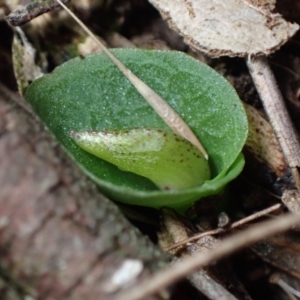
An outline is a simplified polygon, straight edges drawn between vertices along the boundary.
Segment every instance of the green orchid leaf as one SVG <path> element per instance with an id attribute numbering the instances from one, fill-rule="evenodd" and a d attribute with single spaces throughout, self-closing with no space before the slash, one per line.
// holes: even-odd
<path id="1" fill-rule="evenodd" d="M 210 179 L 210 170 L 208 162 L 198 148 L 182 137 L 171 132 L 155 128 L 134 128 L 136 129 L 124 130 L 88 131 L 83 131 L 77 132 L 71 131 L 70 135 L 81 148 L 98 157 L 117 166 L 121 169 L 143 176 L 149 179 L 162 190 L 177 190 L 200 186 L 206 181 Z M 180 173 L 178 177 L 178 169 Z"/>
<path id="2" fill-rule="evenodd" d="M 36 80 L 28 89 L 26 97 L 36 112 L 61 144 L 86 174 L 96 181 L 102 191 L 116 200 L 131 204 L 154 207 L 167 206 L 179 209 L 186 208 L 201 198 L 221 191 L 226 184 L 241 172 L 244 162 L 241 150 L 246 140 L 248 129 L 246 116 L 242 105 L 232 86 L 220 75 L 209 67 L 182 53 L 173 51 L 153 51 L 133 49 L 117 49 L 112 51 L 128 68 L 164 98 L 187 123 L 204 146 L 208 153 L 211 178 L 198 186 L 169 191 L 159 190 L 151 180 L 133 173 L 122 170 L 116 166 L 95 156 L 79 147 L 69 135 L 70 131 L 79 132 L 118 130 L 126 130 L 138 128 L 155 128 L 170 131 L 167 126 L 139 94 L 122 74 L 103 53 L 89 55 L 84 58 L 75 58 L 55 69 L 53 73 Z M 177 172 L 179 178 L 185 175 L 178 165 Z M 155 166 L 159 173 L 165 166 Z"/>

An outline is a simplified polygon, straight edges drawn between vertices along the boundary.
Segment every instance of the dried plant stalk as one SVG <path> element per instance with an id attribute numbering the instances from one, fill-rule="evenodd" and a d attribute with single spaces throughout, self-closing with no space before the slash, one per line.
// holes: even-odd
<path id="1" fill-rule="evenodd" d="M 270 68 L 266 57 L 261 56 L 261 57 L 250 58 L 247 60 L 247 64 L 254 83 L 269 119 L 277 137 L 282 150 L 288 164 L 292 169 L 294 180 L 299 191 L 300 187 L 299 175 L 297 170 L 300 166 L 300 149 L 299 138 L 291 121 L 285 105 L 284 100 L 276 82 L 275 78 L 271 69 Z"/>

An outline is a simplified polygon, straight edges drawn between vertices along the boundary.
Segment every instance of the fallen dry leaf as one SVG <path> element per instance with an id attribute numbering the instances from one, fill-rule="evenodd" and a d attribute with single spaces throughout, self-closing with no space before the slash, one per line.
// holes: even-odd
<path id="1" fill-rule="evenodd" d="M 32 46 L 28 41 L 24 33 L 20 28 L 16 28 L 18 35 L 15 34 L 12 47 L 14 71 L 19 91 L 22 96 L 25 92 L 30 83 L 43 75 L 43 74 L 39 66 L 36 65 L 35 60 L 35 50 Z"/>
<path id="2" fill-rule="evenodd" d="M 287 165 L 284 157 L 277 140 L 274 132 L 271 126 L 268 121 L 264 119 L 256 109 L 249 105 L 244 104 L 248 119 L 249 129 L 248 137 L 246 143 L 247 148 L 259 161 L 267 163 L 270 168 L 274 170 L 278 177 L 283 176 L 287 169 Z"/>
<path id="3" fill-rule="evenodd" d="M 299 256 L 300 246 L 299 234 L 296 232 L 292 232 L 278 235 L 267 240 L 258 243 L 253 246 L 252 250 L 258 255 L 266 262 L 287 273 L 299 279 L 300 279 L 300 260 Z"/>
<path id="4" fill-rule="evenodd" d="M 269 54 L 276 50 L 288 40 L 300 27 L 296 24 L 292 24 L 284 20 L 280 14 L 270 12 L 274 8 L 275 0 L 265 0 L 261 1 L 253 0 L 229 0 L 225 1 L 217 0 L 149 0 L 160 12 L 163 17 L 167 20 L 170 26 L 184 37 L 185 42 L 195 49 L 205 52 L 211 56 L 216 57 L 224 55 L 233 56 L 239 56 L 265 54 Z"/>

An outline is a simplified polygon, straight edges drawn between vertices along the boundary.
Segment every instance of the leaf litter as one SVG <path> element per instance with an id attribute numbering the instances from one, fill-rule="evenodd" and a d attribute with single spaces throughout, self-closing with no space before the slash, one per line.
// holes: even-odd
<path id="1" fill-rule="evenodd" d="M 242 1 L 248 4 L 247 5 L 249 4 L 249 7 L 254 6 L 256 10 L 262 13 L 267 10 L 268 11 L 272 10 L 273 9 L 272 4 L 268 3 L 268 1 Z M 257 5 L 258 2 L 262 4 L 263 5 L 257 6 Z M 275 2 L 276 1 L 273 1 L 273 5 Z M 278 47 L 280 47 L 279 45 Z M 266 3 L 263 3 L 264 2 Z"/>
<path id="2" fill-rule="evenodd" d="M 204 52 L 213 57 L 218 57 L 223 55 L 232 56 L 240 56 L 269 54 L 280 48 L 290 37 L 294 35 L 299 28 L 298 24 L 292 24 L 284 20 L 280 14 L 271 12 L 274 7 L 275 1 L 233 0 L 221 1 L 223 0 L 199 0 L 195 1 L 183 0 L 149 0 L 160 12 L 163 18 L 167 20 L 171 28 L 177 31 L 183 36 L 186 43 L 196 50 Z"/>

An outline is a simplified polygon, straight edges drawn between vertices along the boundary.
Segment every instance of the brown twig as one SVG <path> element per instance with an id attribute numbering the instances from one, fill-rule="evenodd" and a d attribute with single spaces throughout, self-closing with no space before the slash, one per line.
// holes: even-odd
<path id="1" fill-rule="evenodd" d="M 275 204 L 275 205 L 251 215 L 236 222 L 235 222 L 229 227 L 225 229 L 223 228 L 218 228 L 213 230 L 198 234 L 194 236 L 187 239 L 183 240 L 164 249 L 164 251 L 170 251 L 179 247 L 183 246 L 187 244 L 195 241 L 205 236 L 219 234 L 225 232 L 243 225 L 258 218 L 266 215 L 277 210 L 281 207 L 281 204 Z"/>
<path id="2" fill-rule="evenodd" d="M 113 300 L 134 300 L 145 299 L 149 296 L 184 278 L 190 274 L 203 267 L 234 252 L 258 242 L 258 241 L 287 230 L 293 226 L 300 224 L 300 219 L 298 215 L 288 214 L 277 218 L 259 223 L 228 238 L 223 240 L 217 248 L 205 253 L 201 253 L 186 259 L 182 263 L 170 266 L 156 273 L 150 278 L 140 284 L 138 288 L 129 289 L 117 295 Z"/>
<path id="3" fill-rule="evenodd" d="M 300 167 L 300 149 L 299 138 L 291 121 L 284 102 L 283 98 L 279 89 L 272 71 L 269 66 L 266 57 L 261 56 L 261 57 L 250 58 L 246 61 L 252 78 L 259 95 L 262 101 L 265 110 L 267 114 L 288 164 L 292 170 L 292 172 L 296 187 L 300 192 L 300 180 L 297 168 Z"/>
<path id="4" fill-rule="evenodd" d="M 20 26 L 43 14 L 56 8 L 60 6 L 59 5 L 56 1 L 57 0 L 37 0 L 23 7 L 15 9 L 15 10 L 10 13 L 7 17 L 7 21 L 13 26 Z M 61 0 L 65 3 L 69 2 L 71 0 Z"/>

